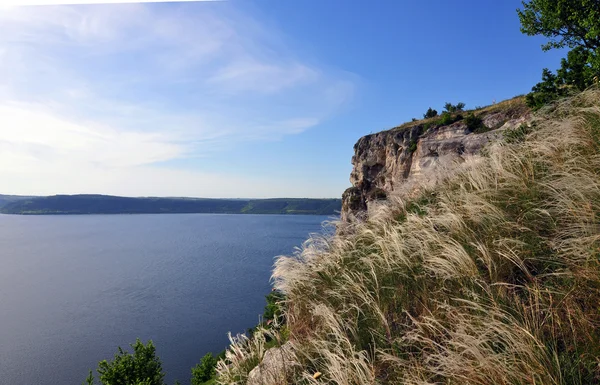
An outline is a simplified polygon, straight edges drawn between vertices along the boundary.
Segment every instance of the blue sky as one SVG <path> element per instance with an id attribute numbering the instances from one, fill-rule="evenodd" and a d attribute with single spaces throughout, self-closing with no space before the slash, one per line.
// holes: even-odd
<path id="1" fill-rule="evenodd" d="M 521 34 L 516 10 L 521 1 L 463 0 L 452 1 L 232 0 L 215 2 L 8 7 L 0 12 L 0 175 L 3 194 L 52 194 L 97 193 L 134 196 L 257 197 L 339 197 L 349 184 L 354 142 L 363 135 L 387 129 L 422 115 L 429 106 L 440 110 L 445 102 L 465 102 L 468 107 L 482 106 L 528 92 L 540 77 L 542 67 L 558 68 L 562 52 L 541 52 L 542 39 Z"/>

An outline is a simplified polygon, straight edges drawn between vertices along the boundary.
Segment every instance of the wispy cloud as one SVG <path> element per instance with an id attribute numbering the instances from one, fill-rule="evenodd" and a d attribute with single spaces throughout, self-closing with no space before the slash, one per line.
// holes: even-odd
<path id="1" fill-rule="evenodd" d="M 225 0 L 125 0 L 127 1 L 119 0 L 0 0 L 0 6 L 21 6 L 54 5 L 73 5 L 96 4 L 107 4 L 130 3 L 145 3 L 168 2 L 191 2 L 214 1 L 227 1 Z"/>
<path id="2" fill-rule="evenodd" d="M 260 22 L 236 10 L 228 3 L 204 4 L 132 4 L 83 6 L 17 7 L 0 12 L 0 111 L 0 179 L 10 172 L 14 181 L 16 168 L 31 178 L 44 170 L 60 168 L 75 178 L 94 173 L 98 177 L 119 171 L 119 175 L 150 175 L 153 169 L 166 179 L 165 172 L 180 172 L 152 166 L 154 163 L 189 157 L 200 157 L 248 141 L 267 140 L 300 133 L 315 126 L 332 115 L 351 98 L 354 88 L 352 77 L 344 73 L 320 68 L 293 55 L 278 31 L 265 29 Z M 65 177 L 54 182 L 75 188 L 77 184 Z"/>

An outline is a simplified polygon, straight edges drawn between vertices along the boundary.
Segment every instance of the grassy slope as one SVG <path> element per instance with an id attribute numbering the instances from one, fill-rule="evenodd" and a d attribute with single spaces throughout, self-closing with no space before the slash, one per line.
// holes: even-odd
<path id="1" fill-rule="evenodd" d="M 452 113 L 451 115 L 454 116 L 460 115 L 464 117 L 471 113 L 480 118 L 500 112 L 507 118 L 510 119 L 517 118 L 524 115 L 529 109 L 525 103 L 525 96 L 516 96 L 516 97 L 487 106 L 478 108 L 473 110 L 469 110 Z M 421 125 L 427 128 L 438 126 L 440 125 L 441 116 L 439 115 L 435 117 L 422 119 L 405 123 L 389 130 L 402 130 Z M 504 122 L 503 120 L 497 127 L 493 127 L 492 130 L 501 126 Z"/>
<path id="2" fill-rule="evenodd" d="M 509 131 L 504 141 L 491 145 L 486 160 L 459 173 L 411 203 L 396 199 L 371 216 L 367 222 L 356 224 L 331 238 L 312 239 L 297 256 L 279 258 L 274 273 L 277 287 L 287 295 L 285 304 L 291 354 L 283 372 L 263 373 L 284 383 L 307 384 L 583 384 L 600 383 L 600 90 L 594 89 L 538 112 L 530 129 Z M 219 362 L 220 383 L 244 383 L 248 372 L 265 353 L 260 332 L 251 339 L 234 339 L 225 362 Z M 323 374 L 317 381 L 312 377 L 317 370 Z"/>

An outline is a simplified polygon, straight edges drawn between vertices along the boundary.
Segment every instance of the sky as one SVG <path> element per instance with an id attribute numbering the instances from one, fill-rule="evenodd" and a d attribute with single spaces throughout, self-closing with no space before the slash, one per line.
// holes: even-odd
<path id="1" fill-rule="evenodd" d="M 521 1 L 468 0 L 444 1 L 251 0 L 75 5 L 6 6 L 11 0 L 0 0 L 0 194 L 41 195 L 92 193 L 131 196 L 178 196 L 228 198 L 308 197 L 338 199 L 349 184 L 353 146 L 361 136 L 384 130 L 421 116 L 430 107 L 441 110 L 445 102 L 464 102 L 469 109 L 527 93 L 540 78 L 542 68 L 556 69 L 564 52 L 540 50 L 544 39 L 521 34 L 516 10 Z"/>

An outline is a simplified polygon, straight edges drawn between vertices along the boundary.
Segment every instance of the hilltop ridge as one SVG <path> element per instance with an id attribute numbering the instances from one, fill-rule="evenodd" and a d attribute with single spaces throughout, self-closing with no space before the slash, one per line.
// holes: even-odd
<path id="1" fill-rule="evenodd" d="M 59 195 L 43 197 L 23 197 L 15 196 L 0 202 L 0 213 L 7 214 L 36 215 L 61 214 L 124 214 L 195 213 L 257 214 L 296 214 L 319 215 L 337 215 L 341 208 L 341 199 L 287 198 L 257 199 L 220 199 L 198 198 L 176 198 L 142 197 L 138 198 L 91 194 L 81 195 Z"/>

